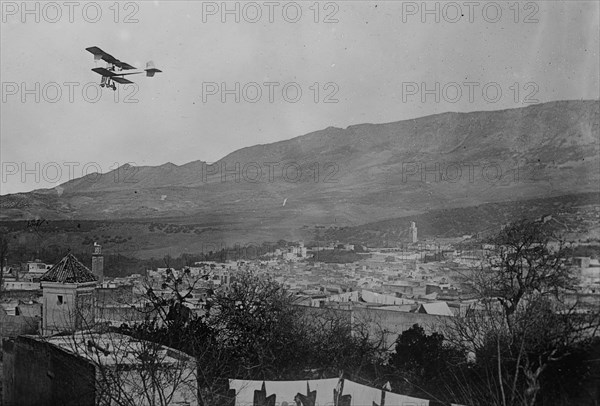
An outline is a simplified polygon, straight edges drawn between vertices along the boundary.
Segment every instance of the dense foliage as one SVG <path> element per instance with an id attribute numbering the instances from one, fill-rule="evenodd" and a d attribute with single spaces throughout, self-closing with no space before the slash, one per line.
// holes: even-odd
<path id="1" fill-rule="evenodd" d="M 205 404 L 215 404 L 219 395 L 225 395 L 226 378 L 286 380 L 331 377 L 339 376 L 340 371 L 352 371 L 354 375 L 372 376 L 374 364 L 380 360 L 383 353 L 381 342 L 356 325 L 352 325 L 350 319 L 335 313 L 315 314 L 308 308 L 293 305 L 295 298 L 279 284 L 266 277 L 261 277 L 249 272 L 239 275 L 236 283 L 232 284 L 231 289 L 214 292 L 207 300 L 205 313 L 200 315 L 192 313 L 185 307 L 186 295 L 180 288 L 185 277 L 171 278 L 168 282 L 175 294 L 167 299 L 156 296 L 150 289 L 148 293 L 157 310 L 154 317 L 139 325 L 122 327 L 121 332 L 176 348 L 195 356 L 199 365 L 199 385 L 202 389 L 202 397 Z"/>
<path id="2" fill-rule="evenodd" d="M 174 294 L 166 298 L 157 295 L 149 288 L 148 295 L 155 307 L 154 317 L 139 325 L 122 328 L 122 332 L 178 348 L 196 357 L 199 367 L 199 385 L 204 405 L 218 404 L 226 391 L 228 378 L 270 380 L 284 380 L 335 377 L 342 371 L 354 380 L 380 387 L 389 380 L 394 391 L 447 404 L 521 406 L 550 405 L 594 405 L 598 396 L 600 340 L 597 335 L 599 309 L 564 299 L 575 284 L 561 240 L 542 224 L 523 221 L 510 224 L 489 242 L 495 247 L 486 261 L 466 276 L 480 296 L 464 315 L 452 318 L 444 330 L 428 334 L 417 324 L 399 336 L 392 354 L 384 354 L 381 337 L 365 326 L 355 325 L 345 311 L 325 311 L 295 305 L 295 296 L 271 279 L 248 272 L 240 274 L 230 288 L 209 293 L 203 314 L 195 314 L 185 306 L 190 294 L 182 287 L 189 286 L 189 273 L 177 276 L 170 272 L 163 287 L 170 287 Z"/>
<path id="3" fill-rule="evenodd" d="M 328 250 L 320 251 L 315 252 L 313 257 L 309 258 L 309 260 L 314 262 L 335 263 L 345 264 L 346 263 L 351 263 L 369 258 L 371 254 L 357 254 L 354 250 L 348 251 L 340 249 L 336 249 L 332 250 Z"/>

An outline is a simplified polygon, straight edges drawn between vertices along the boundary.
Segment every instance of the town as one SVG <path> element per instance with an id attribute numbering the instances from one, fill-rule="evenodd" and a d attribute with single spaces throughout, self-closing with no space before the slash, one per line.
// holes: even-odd
<path id="1" fill-rule="evenodd" d="M 294 306 L 325 314 L 332 311 L 346 319 L 361 323 L 352 323 L 353 328 L 366 329 L 372 337 L 379 337 L 384 352 L 393 353 L 398 337 L 418 325 L 427 334 L 443 333 L 453 319 L 463 317 L 482 307 L 482 298 L 472 276 L 497 254 L 497 247 L 470 236 L 451 239 L 419 241 L 417 224 L 410 222 L 405 231 L 406 241 L 395 248 L 366 247 L 337 241 L 308 247 L 301 241 L 285 243 L 284 247 L 242 253 L 248 258 L 233 260 L 223 257 L 221 261 L 200 261 L 179 269 L 160 267 L 122 277 L 106 277 L 102 245 L 94 243 L 89 258 L 77 258 L 69 252 L 58 264 L 49 264 L 38 259 L 20 264 L 8 264 L 2 267 L 2 292 L 0 312 L 0 333 L 3 339 L 16 340 L 20 336 L 34 337 L 34 346 L 50 343 L 76 353 L 89 351 L 85 345 L 73 347 L 73 342 L 59 344 L 45 338 L 67 331 L 94 331 L 100 326 L 107 330 L 144 323 L 155 309 L 157 297 L 166 303 L 177 295 L 186 299 L 180 303 L 196 315 L 205 315 L 216 292 L 228 292 L 248 274 L 273 281 L 291 295 Z M 600 264 L 597 258 L 572 256 L 564 263 L 577 282 L 570 291 L 563 292 L 563 297 L 579 311 L 594 313 L 600 306 Z M 15 365 L 6 367 L 7 362 L 15 361 L 16 346 L 4 346 L 4 369 L 14 376 L 4 380 L 5 399 L 23 395 L 23 387 L 9 388 L 7 383 L 24 380 Z M 179 389 L 173 392 L 187 402 L 194 396 Z M 193 358 L 183 356 L 188 366 L 193 364 Z M 105 342 L 107 338 L 97 334 L 96 339 Z M 72 304 L 83 311 L 74 313 Z M 239 258 L 243 251 L 233 250 Z M 548 218 L 537 221 L 542 225 Z"/>
<path id="2" fill-rule="evenodd" d="M 0 171 L 0 406 L 599 406 L 600 390 L 600 39 L 600 2 L 579 0 L 506 2 L 403 1 L 217 2 L 208 1 L 44 2 L 2 0 L 0 76 L 2 80 Z"/>

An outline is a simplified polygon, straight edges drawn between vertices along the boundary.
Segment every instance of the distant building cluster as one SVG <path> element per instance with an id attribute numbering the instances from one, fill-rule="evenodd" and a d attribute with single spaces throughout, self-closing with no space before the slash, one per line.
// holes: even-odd
<path id="1" fill-rule="evenodd" d="M 297 246 L 290 246 L 283 248 L 277 248 L 271 253 L 266 255 L 275 258 L 279 258 L 288 261 L 296 262 L 307 258 L 307 248 L 305 247 L 303 242 L 299 242 Z"/>
<path id="2" fill-rule="evenodd" d="M 363 321 L 371 330 L 385 331 L 385 343 L 391 351 L 399 335 L 417 323 L 430 332 L 442 329 L 448 319 L 477 310 L 481 303 L 467 275 L 493 254 L 495 247 L 489 244 L 479 244 L 466 249 L 461 244 L 465 239 L 417 240 L 417 226 L 413 221 L 408 228 L 409 242 L 395 247 L 365 247 L 349 242 L 314 243 L 307 247 L 303 242 L 290 243 L 256 259 L 221 262 L 202 261 L 181 269 L 157 268 L 124 277 L 106 278 L 102 247 L 94 243 L 90 270 L 72 254 L 68 254 L 56 264 L 48 264 L 40 260 L 3 267 L 3 293 L 0 305 L 0 336 L 14 340 L 4 349 L 5 393 L 9 400 L 28 396 L 26 387 L 35 383 L 30 379 L 40 379 L 38 372 L 30 376 L 20 365 L 28 365 L 58 376 L 58 371 L 40 366 L 46 358 L 61 360 L 76 356 L 83 363 L 81 373 L 88 378 L 95 373 L 84 364 L 87 356 L 113 353 L 107 340 L 115 340 L 136 347 L 127 337 L 109 336 L 93 336 L 88 343 L 68 341 L 55 335 L 66 332 L 80 332 L 93 325 L 117 326 L 142 320 L 153 311 L 149 297 L 172 298 L 174 283 L 182 291 L 188 292 L 185 303 L 189 310 L 200 314 L 205 311 L 211 295 L 220 290 L 228 291 L 236 282 L 241 271 L 270 277 L 284 286 L 294 295 L 295 303 L 307 311 L 336 311 L 350 320 Z M 580 283 L 570 299 L 600 305 L 600 264 L 597 259 L 586 257 L 573 257 L 568 264 Z M 330 263 L 317 261 L 319 252 L 361 252 L 361 259 L 347 263 Z M 165 362 L 183 362 L 189 367 L 194 361 L 165 348 L 171 358 L 165 356 Z M 39 390 L 54 390 L 61 380 L 43 383 Z M 179 392 L 179 400 L 185 402 L 189 394 Z M 37 355 L 27 355 L 37 348 Z M 11 386 L 5 382 L 20 382 Z M 122 350 L 130 354 L 135 350 Z"/>

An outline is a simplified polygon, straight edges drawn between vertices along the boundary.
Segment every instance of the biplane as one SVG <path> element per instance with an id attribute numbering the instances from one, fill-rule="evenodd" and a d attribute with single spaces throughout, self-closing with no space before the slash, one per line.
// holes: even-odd
<path id="1" fill-rule="evenodd" d="M 94 61 L 104 60 L 108 65 L 105 67 L 98 67 L 91 69 L 102 76 L 100 86 L 110 88 L 116 91 L 116 87 L 115 83 L 124 84 L 132 84 L 133 82 L 125 78 L 125 76 L 143 73 L 145 72 L 147 77 L 153 77 L 155 73 L 161 73 L 162 71 L 155 68 L 153 61 L 148 61 L 144 70 L 136 70 L 136 68 L 127 63 L 121 61 L 97 47 L 93 46 L 85 49 L 94 55 Z"/>

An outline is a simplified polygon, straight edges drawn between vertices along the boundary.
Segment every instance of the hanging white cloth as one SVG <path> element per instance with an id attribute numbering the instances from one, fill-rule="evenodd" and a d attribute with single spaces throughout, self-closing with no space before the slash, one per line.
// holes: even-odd
<path id="1" fill-rule="evenodd" d="M 331 379 L 288 381 L 262 381 L 230 380 L 230 389 L 236 390 L 236 406 L 253 406 L 255 391 L 261 391 L 264 383 L 265 398 L 275 394 L 275 404 L 279 406 L 293 406 L 297 405 L 295 398 L 298 393 L 309 397 L 309 392 L 316 391 L 315 406 L 330 406 L 334 404 L 333 393 L 339 382 L 338 378 Z M 351 406 L 373 406 L 374 402 L 378 406 L 382 406 L 382 390 L 357 383 L 344 379 L 342 395 L 351 395 Z M 384 406 L 428 406 L 430 401 L 385 391 L 384 400 Z"/>
<path id="2" fill-rule="evenodd" d="M 381 406 L 382 402 L 382 390 L 353 382 L 346 379 L 344 385 L 343 393 L 352 395 L 352 406 L 371 406 L 375 403 L 376 405 Z M 427 400 L 421 399 L 385 391 L 384 400 L 384 406 L 429 406 L 429 401 Z"/>
<path id="3" fill-rule="evenodd" d="M 260 391 L 264 382 L 265 386 L 266 396 L 276 394 L 276 405 L 285 406 L 285 402 L 289 406 L 296 406 L 295 397 L 299 393 L 307 396 L 307 383 L 310 391 L 316 391 L 316 401 L 315 405 L 322 405 L 333 404 L 333 391 L 338 382 L 338 378 L 314 380 L 282 381 L 260 381 L 230 380 L 230 389 L 236 389 L 236 406 L 253 406 L 254 392 L 256 390 Z"/>

